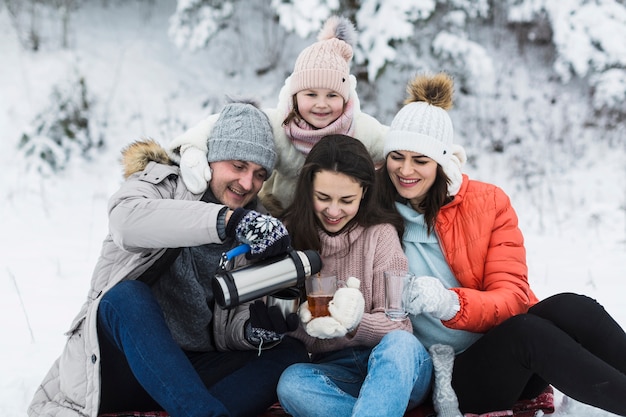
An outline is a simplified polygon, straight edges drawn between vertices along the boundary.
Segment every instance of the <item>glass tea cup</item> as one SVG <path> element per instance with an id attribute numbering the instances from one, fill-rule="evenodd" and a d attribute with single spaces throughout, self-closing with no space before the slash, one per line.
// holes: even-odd
<path id="1" fill-rule="evenodd" d="M 332 299 L 337 289 L 337 283 L 338 283 L 336 275 L 325 275 L 315 274 L 306 278 L 305 283 L 308 305 L 310 311 L 313 318 L 327 316 L 329 316 L 328 305 Z"/>
<path id="2" fill-rule="evenodd" d="M 415 277 L 411 272 L 399 270 L 384 271 L 385 293 L 385 313 L 390 320 L 395 321 L 401 321 L 406 319 L 408 315 L 406 308 L 405 296 L 408 288 Z"/>

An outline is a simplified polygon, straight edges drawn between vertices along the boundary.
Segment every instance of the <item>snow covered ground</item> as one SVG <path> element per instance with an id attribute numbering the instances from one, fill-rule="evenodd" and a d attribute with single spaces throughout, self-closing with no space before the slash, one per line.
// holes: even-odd
<path id="1" fill-rule="evenodd" d="M 0 319 L 0 414 L 6 417 L 23 416 L 35 389 L 64 345 L 64 332 L 83 302 L 102 241 L 107 231 L 106 206 L 108 196 L 116 190 L 122 178 L 118 158 L 120 149 L 130 141 L 142 136 L 151 136 L 163 142 L 182 132 L 182 126 L 195 123 L 206 115 L 200 104 L 208 91 L 219 91 L 235 81 L 210 70 L 212 57 L 202 53 L 191 54 L 178 51 L 167 37 L 167 19 L 174 11 L 174 2 L 158 1 L 152 9 L 140 7 L 133 3 L 100 10 L 81 9 L 72 21 L 74 31 L 69 52 L 55 49 L 32 54 L 20 48 L 6 9 L 0 8 L 0 127 L 2 179 L 0 183 L 0 298 L 2 307 Z M 526 238 L 531 284 L 540 298 L 565 290 L 584 293 L 598 299 L 622 326 L 626 326 L 626 193 L 626 153 L 599 143 L 588 148 L 584 157 L 590 161 L 588 169 L 562 172 L 545 179 L 545 186 L 533 188 L 532 194 L 517 188 L 506 172 L 506 162 L 502 156 L 482 157 L 480 166 L 469 171 L 472 177 L 499 184 L 510 194 Z M 104 100 L 107 120 L 107 146 L 91 161 L 75 161 L 60 175 L 45 180 L 27 171 L 16 149 L 20 133 L 32 120 L 34 108 L 39 108 L 48 98 L 51 82 L 65 78 L 76 67 L 80 67 L 95 95 Z M 580 404 L 557 393 L 557 417 L 607 417 L 611 414 Z M 277 89 L 255 85 L 252 80 L 236 80 L 241 91 L 249 82 L 250 90 L 262 96 L 275 97 Z"/>

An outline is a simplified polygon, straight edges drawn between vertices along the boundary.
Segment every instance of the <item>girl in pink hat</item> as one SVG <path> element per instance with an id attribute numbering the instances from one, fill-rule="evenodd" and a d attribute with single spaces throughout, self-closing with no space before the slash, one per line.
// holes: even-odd
<path id="1" fill-rule="evenodd" d="M 280 92 L 277 108 L 264 109 L 272 125 L 277 154 L 277 161 L 273 175 L 265 184 L 260 194 L 261 200 L 271 213 L 277 215 L 293 200 L 297 175 L 313 145 L 328 134 L 345 134 L 356 138 L 363 143 L 376 163 L 382 163 L 383 138 L 389 128 L 361 110 L 356 90 L 356 78 L 349 73 L 356 31 L 349 19 L 333 16 L 325 24 L 318 36 L 318 41 L 303 50 L 296 60 L 293 73 L 287 78 Z M 180 163 L 186 185 L 192 192 L 201 193 L 205 190 L 211 175 L 206 159 L 208 137 L 217 116 L 212 115 L 173 140 L 169 147 L 170 155 Z"/>

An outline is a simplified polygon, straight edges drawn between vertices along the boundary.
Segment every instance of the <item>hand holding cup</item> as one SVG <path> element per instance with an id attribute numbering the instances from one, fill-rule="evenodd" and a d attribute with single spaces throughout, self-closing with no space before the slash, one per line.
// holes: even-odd
<path id="1" fill-rule="evenodd" d="M 393 321 L 402 321 L 406 319 L 408 315 L 406 298 L 408 291 L 408 287 L 412 284 L 412 280 L 416 278 L 414 276 L 411 272 L 405 271 L 384 271 L 385 293 L 385 312 L 388 318 Z"/>

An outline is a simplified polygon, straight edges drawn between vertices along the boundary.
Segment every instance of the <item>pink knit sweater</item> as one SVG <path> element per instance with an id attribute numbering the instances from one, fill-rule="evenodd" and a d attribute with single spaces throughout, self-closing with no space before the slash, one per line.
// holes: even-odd
<path id="1" fill-rule="evenodd" d="M 330 236 L 320 230 L 323 266 L 321 274 L 336 274 L 339 280 L 345 280 L 352 275 L 360 280 L 360 288 L 365 300 L 365 305 L 363 318 L 354 334 L 334 339 L 319 339 L 308 336 L 302 326 L 291 335 L 305 342 L 310 353 L 317 353 L 333 351 L 347 347 L 362 346 L 371 347 L 376 345 L 386 333 L 396 329 L 401 329 L 412 332 L 411 321 L 394 322 L 388 319 L 384 312 L 384 270 L 408 270 L 408 264 L 395 230 L 389 223 L 366 228 L 358 227 L 349 234 L 349 241 L 344 234 Z"/>

